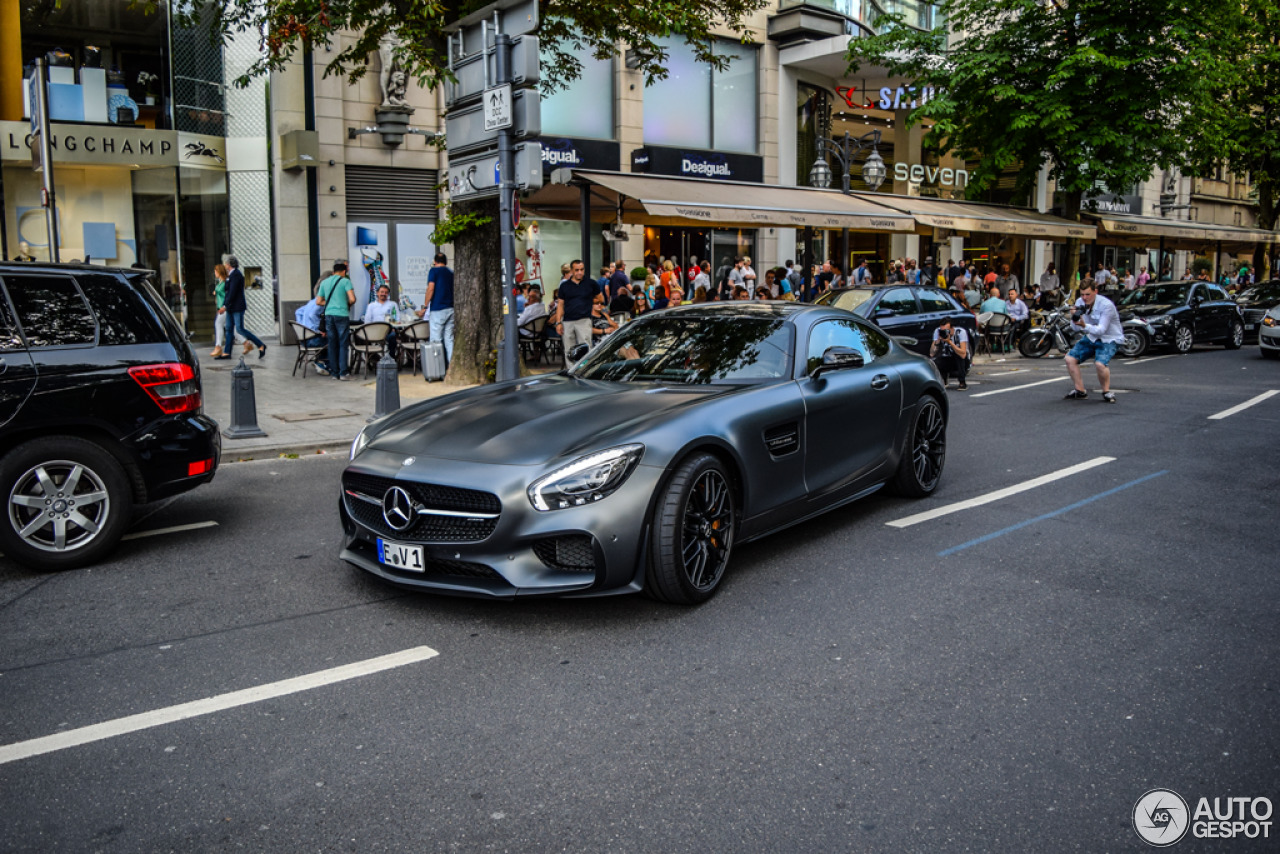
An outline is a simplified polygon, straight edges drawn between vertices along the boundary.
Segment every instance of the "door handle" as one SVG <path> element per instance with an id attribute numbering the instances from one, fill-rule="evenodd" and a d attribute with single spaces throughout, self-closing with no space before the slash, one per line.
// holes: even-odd
<path id="1" fill-rule="evenodd" d="M 2 357 L 0 357 L 0 374 L 6 373 L 7 369 L 7 364 L 6 360 Z"/>
<path id="2" fill-rule="evenodd" d="M 889 386 L 889 378 L 883 374 L 874 376 L 871 382 L 871 387 L 876 390 L 883 390 Z"/>

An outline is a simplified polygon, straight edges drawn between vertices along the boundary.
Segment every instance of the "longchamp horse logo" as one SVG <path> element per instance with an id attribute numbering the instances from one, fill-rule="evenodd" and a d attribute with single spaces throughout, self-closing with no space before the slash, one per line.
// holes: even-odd
<path id="1" fill-rule="evenodd" d="M 215 150 L 200 142 L 192 142 L 185 145 L 187 151 L 184 156 L 187 160 L 193 157 L 208 157 L 216 159 L 220 163 L 225 163 L 224 158 Z"/>

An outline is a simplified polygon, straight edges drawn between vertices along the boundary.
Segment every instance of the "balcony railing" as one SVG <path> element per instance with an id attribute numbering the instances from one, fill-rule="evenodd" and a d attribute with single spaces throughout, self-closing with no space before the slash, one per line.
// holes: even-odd
<path id="1" fill-rule="evenodd" d="M 799 7 L 807 6 L 825 9 L 835 12 L 873 32 L 875 19 L 884 14 L 901 14 L 908 25 L 923 30 L 933 29 L 943 24 L 942 12 L 933 4 L 924 0 L 780 0 L 779 12 Z"/>

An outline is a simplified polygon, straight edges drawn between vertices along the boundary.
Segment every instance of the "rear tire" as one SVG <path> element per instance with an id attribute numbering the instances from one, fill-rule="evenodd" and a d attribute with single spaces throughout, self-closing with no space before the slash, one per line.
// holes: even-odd
<path id="1" fill-rule="evenodd" d="M 730 476 L 716 457 L 703 453 L 689 457 L 681 463 L 659 497 L 653 516 L 650 566 L 646 581 L 646 592 L 655 599 L 675 604 L 692 605 L 708 601 L 718 589 L 728 563 L 736 530 L 736 501 Z"/>
<path id="2" fill-rule="evenodd" d="M 118 460 L 99 445 L 79 437 L 59 436 L 26 441 L 0 460 L 0 497 L 4 502 L 4 515 L 0 522 L 0 545 L 6 555 L 36 570 L 60 570 L 76 568 L 96 562 L 114 548 L 127 527 L 132 508 L 132 497 L 126 473 Z"/>
<path id="3" fill-rule="evenodd" d="M 941 407 L 935 398 L 925 395 L 918 403 L 907 433 L 899 466 L 891 482 L 891 487 L 897 494 L 915 498 L 927 496 L 936 489 L 945 463 L 946 443 L 946 423 Z"/>
<path id="4" fill-rule="evenodd" d="M 1029 331 L 1020 338 L 1018 345 L 1019 352 L 1026 358 L 1039 358 L 1047 355 L 1053 345 L 1052 336 L 1046 332 L 1040 331 Z"/>
<path id="5" fill-rule="evenodd" d="M 1233 320 L 1231 326 L 1228 337 L 1224 342 L 1226 349 L 1231 350 L 1236 350 L 1240 349 L 1244 342 L 1244 331 L 1243 324 L 1238 320 Z"/>

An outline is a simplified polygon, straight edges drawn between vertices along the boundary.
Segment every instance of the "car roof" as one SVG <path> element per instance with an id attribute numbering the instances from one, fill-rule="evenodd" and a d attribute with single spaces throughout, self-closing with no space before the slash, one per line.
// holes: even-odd
<path id="1" fill-rule="evenodd" d="M 947 289 L 935 285 L 917 284 L 913 285 L 905 282 L 897 282 L 893 283 L 888 283 L 829 289 L 829 292 L 836 294 L 845 292 L 856 291 L 876 291 L 899 287 L 912 287 L 947 292 Z"/>
<path id="2" fill-rule="evenodd" d="M 83 263 L 57 263 L 38 261 L 34 262 L 6 261 L 0 260 L 0 273 L 23 273 L 35 271 L 44 272 L 76 272 L 119 273 L 132 276 L 149 275 L 153 272 L 145 268 L 131 268 Z"/>
<path id="3" fill-rule="evenodd" d="M 788 317 L 807 310 L 821 309 L 825 307 L 795 302 L 783 301 L 717 301 L 676 306 L 659 310 L 666 315 L 676 314 L 694 316 L 717 316 L 726 314 L 747 317 Z"/>

